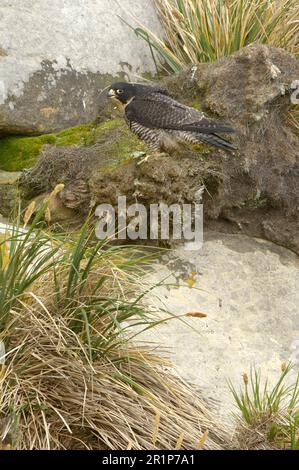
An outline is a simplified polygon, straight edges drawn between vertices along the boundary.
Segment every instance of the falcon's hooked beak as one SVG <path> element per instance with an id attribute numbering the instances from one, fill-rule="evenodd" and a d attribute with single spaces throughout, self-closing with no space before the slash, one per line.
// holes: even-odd
<path id="1" fill-rule="evenodd" d="M 114 89 L 110 89 L 108 93 L 108 97 L 113 98 L 111 97 L 116 97 L 116 94 Z"/>

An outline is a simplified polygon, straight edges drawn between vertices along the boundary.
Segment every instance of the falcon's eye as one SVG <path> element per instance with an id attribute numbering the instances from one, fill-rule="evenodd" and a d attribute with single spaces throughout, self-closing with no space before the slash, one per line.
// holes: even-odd
<path id="1" fill-rule="evenodd" d="M 122 94 L 124 90 L 122 89 L 117 89 L 116 92 L 118 94 Z"/>

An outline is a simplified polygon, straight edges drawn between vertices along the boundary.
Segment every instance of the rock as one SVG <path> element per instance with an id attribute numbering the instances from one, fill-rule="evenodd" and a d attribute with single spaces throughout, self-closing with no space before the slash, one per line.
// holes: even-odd
<path id="1" fill-rule="evenodd" d="M 299 297 L 298 286 L 299 280 L 298 259 L 294 253 L 271 243 L 241 235 L 229 235 L 213 233 L 205 233 L 203 249 L 196 251 L 189 251 L 179 248 L 163 256 L 151 269 L 144 280 L 145 285 L 157 286 L 146 295 L 145 300 L 147 304 L 167 311 L 176 316 L 191 312 L 202 312 L 206 314 L 206 318 L 196 318 L 172 319 L 144 332 L 138 336 L 139 340 L 163 345 L 180 376 L 199 387 L 206 397 L 217 401 L 222 419 L 231 420 L 236 409 L 232 395 L 229 390 L 227 380 L 231 380 L 238 391 L 242 384 L 242 374 L 249 374 L 252 365 L 261 371 L 263 381 L 268 377 L 270 386 L 274 385 L 279 378 L 281 363 L 291 361 L 295 367 L 289 376 L 290 382 L 296 380 L 296 374 L 299 370 L 299 328 L 298 307 Z"/>
<path id="2" fill-rule="evenodd" d="M 3 185 L 11 185 L 15 184 L 18 180 L 21 174 L 21 172 L 12 172 L 4 171 L 0 170 L 0 184 Z"/>
<path id="3" fill-rule="evenodd" d="M 100 133 L 91 147 L 53 149 L 44 153 L 38 164 L 23 179 L 23 188 L 27 191 L 50 191 L 57 183 L 65 182 L 67 192 L 62 192 L 60 196 L 67 208 L 70 200 L 72 208 L 86 214 L 92 206 L 101 203 L 116 204 L 118 195 L 126 195 L 128 202 L 141 202 L 147 205 L 158 202 L 173 203 L 191 203 L 197 201 L 198 190 L 204 185 L 206 189 L 203 196 L 206 229 L 234 233 L 241 233 L 266 238 L 291 249 L 299 253 L 298 218 L 299 196 L 298 188 L 299 158 L 299 139 L 295 129 L 288 123 L 287 114 L 291 110 L 290 92 L 291 84 L 299 74 L 299 64 L 293 56 L 281 49 L 259 45 L 251 45 L 229 57 L 212 64 L 199 64 L 197 68 L 169 78 L 164 82 L 176 98 L 197 107 L 214 116 L 231 120 L 238 131 L 229 137 L 238 147 L 236 154 L 228 154 L 221 150 L 203 145 L 173 157 L 152 157 L 145 163 L 139 165 L 137 159 L 132 158 L 133 152 L 145 150 L 118 119 L 111 120 L 109 132 Z M 75 189 L 84 179 L 88 188 L 81 200 Z M 40 176 L 47 174 L 50 167 L 52 172 L 50 179 Z"/>
<path id="4" fill-rule="evenodd" d="M 8 172 L 0 170 L 0 216 L 9 216 L 16 207 L 17 202 L 19 198 L 18 187 L 18 183 L 21 173 L 22 172 Z"/>
<path id="5" fill-rule="evenodd" d="M 245 233 L 263 237 L 299 252 L 298 218 L 299 200 L 298 182 L 299 170 L 299 142 L 298 133 L 287 124 L 287 113 L 291 107 L 290 93 L 292 83 L 299 75 L 299 63 L 293 56 L 280 49 L 258 45 L 253 45 L 239 51 L 231 57 L 223 60 L 214 65 L 210 64 L 201 71 L 200 66 L 195 76 L 195 93 L 202 98 L 202 107 L 219 115 L 227 117 L 233 122 L 238 131 L 237 142 L 239 153 L 238 158 L 224 159 L 217 169 L 223 176 L 213 177 L 205 183 L 210 195 L 206 193 L 204 199 L 205 214 L 211 220 L 208 224 L 211 228 Z"/>
<path id="6" fill-rule="evenodd" d="M 47 212 L 46 210 L 47 217 L 47 221 L 53 223 L 62 222 L 69 221 L 67 222 L 75 221 L 76 215 L 72 209 L 65 206 L 62 201 L 57 195 L 51 196 L 51 193 L 45 193 L 40 195 L 34 199 L 36 206 L 34 212 L 35 214 L 39 210 L 43 202 L 47 201 Z"/>
<path id="7" fill-rule="evenodd" d="M 180 80 L 175 75 L 166 80 L 167 88 L 177 95 L 189 96 L 200 102 L 201 108 L 220 116 L 226 116 L 235 121 L 238 126 L 258 123 L 263 119 L 268 120 L 274 112 L 279 115 L 290 107 L 290 93 L 292 84 L 298 77 L 298 62 L 294 56 L 284 50 L 260 44 L 252 44 L 227 57 L 212 63 L 199 64 L 188 71 L 183 73 Z M 274 74 L 273 69 L 281 72 Z M 274 102 L 278 108 L 273 107 Z"/>
<path id="8" fill-rule="evenodd" d="M 119 3 L 106 0 L 64 0 L 63 5 L 59 2 L 31 1 L 29 6 L 21 0 L 1 0 L 0 11 L 0 134 L 37 134 L 55 132 L 64 128 L 87 122 L 95 118 L 103 103 L 103 89 L 113 80 L 131 77 L 145 73 L 155 73 L 155 67 L 149 48 L 122 19 L 133 26 L 137 26 L 136 18 L 159 35 L 162 29 L 151 1 L 125 0 Z"/>

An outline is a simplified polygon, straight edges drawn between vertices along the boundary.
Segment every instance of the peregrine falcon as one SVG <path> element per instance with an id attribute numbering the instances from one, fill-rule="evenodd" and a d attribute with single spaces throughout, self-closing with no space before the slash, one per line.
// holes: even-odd
<path id="1" fill-rule="evenodd" d="M 174 100 L 164 88 L 149 86 L 140 84 L 119 82 L 111 85 L 108 94 L 109 97 L 117 99 L 124 107 L 125 118 L 128 125 L 132 132 L 147 143 L 152 150 L 156 152 L 161 152 L 172 153 L 177 150 L 180 144 L 197 144 L 202 142 L 230 151 L 237 149 L 232 144 L 222 137 L 217 133 L 230 133 L 235 131 L 229 123 L 212 119 L 206 116 L 201 112 L 191 107 L 186 106 Z"/>

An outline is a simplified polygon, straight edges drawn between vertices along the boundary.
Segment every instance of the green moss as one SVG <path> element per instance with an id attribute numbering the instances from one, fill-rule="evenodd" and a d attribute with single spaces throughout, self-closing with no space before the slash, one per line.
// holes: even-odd
<path id="1" fill-rule="evenodd" d="M 53 134 L 49 134 L 33 137 L 11 136 L 0 139 L 0 169 L 8 171 L 18 171 L 33 166 L 44 144 L 59 146 L 70 145 L 87 145 L 91 134 L 95 126 L 94 124 L 86 124 L 67 129 L 61 132 Z"/>
<path id="2" fill-rule="evenodd" d="M 90 123 L 85 125 L 81 125 L 64 130 L 57 134 L 53 134 L 55 141 L 55 146 L 77 145 L 81 146 L 88 145 L 92 134 L 95 128 L 95 123 Z"/>
<path id="3" fill-rule="evenodd" d="M 269 201 L 266 197 L 262 198 L 263 197 L 259 197 L 255 198 L 249 199 L 240 204 L 240 205 L 245 208 L 248 209 L 253 210 L 266 207 L 268 206 L 269 208 Z"/>
<path id="4" fill-rule="evenodd" d="M 105 168 L 109 171 L 121 164 L 128 163 L 133 158 L 132 154 L 138 152 L 148 152 L 147 146 L 136 137 L 128 128 L 123 118 L 115 118 L 103 122 L 100 124 L 91 123 L 70 128 L 54 134 L 50 134 L 33 137 L 11 136 L 0 139 L 0 170 L 13 171 L 19 171 L 25 168 L 31 167 L 35 164 L 39 154 L 45 144 L 56 146 L 74 146 L 83 147 L 97 144 L 97 148 L 105 157 Z M 200 146 L 200 151 L 203 155 L 209 153 L 210 149 L 205 146 Z"/>
<path id="5" fill-rule="evenodd" d="M 128 129 L 123 119 L 113 119 L 97 125 L 91 123 L 70 128 L 54 134 L 50 134 L 33 137 L 11 136 L 0 139 L 0 169 L 8 171 L 18 171 L 30 167 L 34 165 L 43 145 L 48 144 L 56 146 L 66 146 L 70 145 L 83 146 L 91 145 L 96 143 L 105 145 L 105 153 L 115 157 L 116 160 L 123 159 L 127 159 L 130 153 L 137 149 L 138 150 L 141 146 L 138 140 L 134 138 Z"/>
<path id="6" fill-rule="evenodd" d="M 52 135 L 45 135 L 38 137 L 23 137 L 13 136 L 0 139 L 0 169 L 8 171 L 18 171 L 26 167 L 30 167 L 34 164 L 43 144 L 52 144 L 56 142 Z"/>
<path id="7" fill-rule="evenodd" d="M 117 167 L 120 163 L 123 164 L 128 163 L 133 158 L 132 153 L 140 151 L 146 151 L 147 148 L 145 144 L 136 137 L 128 128 L 124 120 L 118 118 L 106 122 L 97 127 L 94 133 L 94 143 L 96 143 L 100 146 L 102 145 L 101 149 L 105 155 L 105 168 L 100 168 L 99 171 L 103 172 L 108 172 Z"/>
<path id="8" fill-rule="evenodd" d="M 191 103 L 190 106 L 198 110 L 198 111 L 202 111 L 202 107 L 200 103 L 197 101 L 195 101 Z"/>

